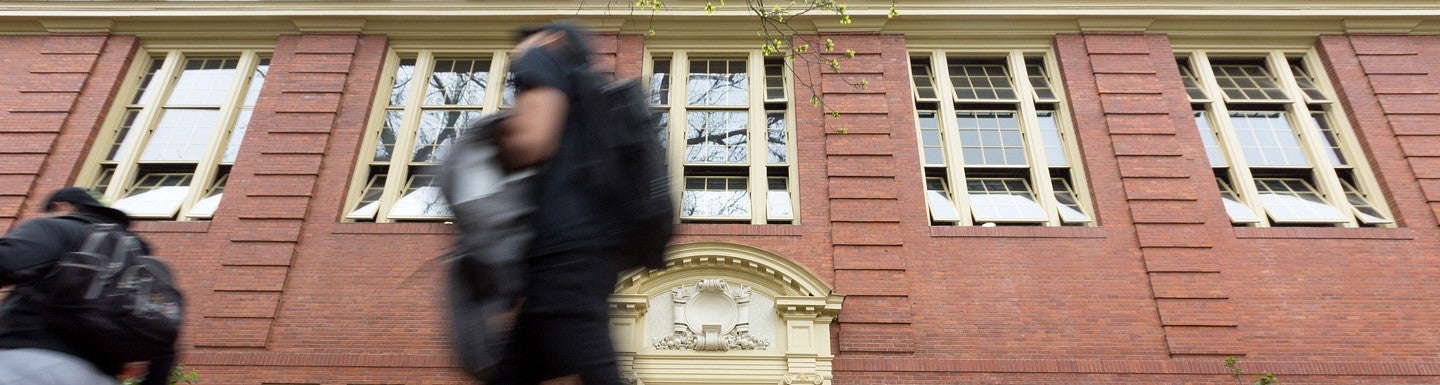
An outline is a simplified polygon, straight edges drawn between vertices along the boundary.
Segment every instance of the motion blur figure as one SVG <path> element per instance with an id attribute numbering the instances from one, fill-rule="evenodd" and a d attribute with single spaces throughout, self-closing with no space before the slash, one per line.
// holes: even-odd
<path id="1" fill-rule="evenodd" d="M 524 296 L 504 356 L 487 385 L 537 384 L 547 379 L 575 375 L 586 385 L 612 385 L 621 383 L 610 333 L 606 301 L 616 282 L 617 267 L 612 255 L 616 241 L 602 236 L 603 218 L 597 218 L 594 202 L 573 186 L 586 177 L 571 166 L 580 161 L 583 153 L 578 133 L 589 130 L 576 103 L 583 91 L 577 75 L 591 72 L 586 32 L 565 22 L 523 30 L 512 67 L 518 89 L 513 115 L 500 125 L 501 159 L 510 170 L 536 166 L 541 170 L 536 183 L 535 240 L 527 257 Z"/>

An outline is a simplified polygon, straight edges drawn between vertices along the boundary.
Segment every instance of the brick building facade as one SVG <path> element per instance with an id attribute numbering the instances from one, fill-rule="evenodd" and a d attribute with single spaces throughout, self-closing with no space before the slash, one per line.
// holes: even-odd
<path id="1" fill-rule="evenodd" d="M 752 162 L 737 175 L 717 166 L 675 165 L 678 179 L 745 180 L 756 213 L 740 220 L 687 218 L 680 224 L 674 272 L 623 278 L 613 308 L 626 370 L 643 383 L 832 383 L 839 384 L 1076 383 L 1219 384 L 1233 381 L 1219 363 L 1226 356 L 1243 358 L 1245 370 L 1274 372 L 1285 383 L 1440 383 L 1440 285 L 1440 67 L 1440 7 L 1400 1 L 1363 5 L 1227 4 L 1225 11 L 1168 5 L 1106 15 L 1110 1 L 1062 9 L 1026 4 L 958 6 L 921 2 L 894 20 L 883 17 L 887 5 L 853 4 L 853 25 L 815 19 L 803 34 L 856 52 L 837 72 L 803 62 L 786 71 L 785 96 L 747 104 L 781 119 L 781 147 L 790 161 Z M 127 107 L 141 120 L 173 106 L 141 104 L 149 63 L 178 75 L 176 55 L 231 57 L 267 71 L 252 104 L 232 100 L 218 111 L 250 118 L 232 162 L 212 154 L 198 165 L 182 211 L 135 226 L 179 271 L 190 301 L 182 362 L 214 384 L 462 384 L 445 339 L 438 258 L 455 232 L 444 222 L 387 219 L 414 189 L 402 182 L 376 182 L 369 175 L 412 177 L 419 171 L 371 159 L 382 120 L 431 108 L 393 102 L 405 62 L 432 72 L 449 52 L 484 52 L 499 63 L 512 26 L 573 15 L 458 3 L 274 5 L 193 3 L 140 8 L 139 2 L 87 5 L 18 2 L 0 8 L 0 111 L 0 230 L 37 214 L 46 192 L 64 186 L 94 187 L 105 172 L 131 174 L 106 196 L 119 199 L 156 167 L 136 152 L 129 164 L 105 153 L 128 128 Z M 965 115 L 971 101 L 925 101 L 917 81 L 955 92 L 963 76 L 931 77 L 915 69 L 1030 68 L 1031 77 L 1005 75 L 1019 91 L 1050 87 L 1056 95 L 978 100 L 985 110 L 1048 111 L 1056 116 L 1068 165 L 1011 170 L 934 163 L 925 154 L 925 111 Z M 708 19 L 661 15 L 650 38 L 642 18 L 581 14 L 596 25 L 599 63 L 622 78 L 696 67 L 719 50 L 767 76 L 742 14 L 722 12 Z M 651 318 L 679 313 L 654 306 L 704 278 L 722 278 L 747 292 L 724 291 L 749 310 L 753 332 L 773 346 L 755 351 L 658 351 Z M 1224 147 L 1256 147 L 1233 137 L 1248 115 L 1269 111 L 1330 117 L 1335 137 L 1296 133 L 1312 160 L 1322 139 L 1352 161 L 1295 170 L 1268 166 L 1236 148 L 1224 167 L 1207 161 L 1211 119 Z M 1043 199 L 1056 188 L 1025 182 L 1045 218 L 1016 227 L 981 219 L 981 194 L 949 221 L 933 205 L 966 194 L 927 194 L 927 181 L 1030 180 L 1034 174 L 1072 186 L 1081 222 L 1066 221 L 1065 202 Z M 1376 204 L 1377 222 L 1358 213 L 1326 224 L 1291 225 L 1257 192 L 1236 182 L 1302 180 L 1331 202 L 1346 201 L 1344 187 L 1365 192 L 1340 208 Z M 1328 101 L 1288 93 L 1289 107 L 1250 105 L 1214 78 L 1226 65 L 1308 72 Z M 225 176 L 223 200 L 208 218 L 187 217 L 219 174 Z M 812 89 L 841 116 L 834 120 L 804 103 Z M 1227 211 L 1229 201 L 1252 208 L 1258 225 Z M 373 187 L 382 215 L 359 216 Z M 1303 83 L 1270 75 L 1278 90 L 1305 90 Z M 712 105 L 663 106 L 688 115 Z M 782 186 L 755 191 L 756 178 Z M 666 365 L 699 371 L 692 376 L 663 369 Z M 1024 131 L 1026 140 L 1041 144 L 1040 131 Z"/>

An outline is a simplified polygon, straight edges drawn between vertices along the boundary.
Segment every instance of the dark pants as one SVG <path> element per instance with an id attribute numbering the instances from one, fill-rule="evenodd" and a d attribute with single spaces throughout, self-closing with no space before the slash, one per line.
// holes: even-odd
<path id="1" fill-rule="evenodd" d="M 527 385 L 554 378 L 578 374 L 585 385 L 617 385 L 621 383 L 610 333 L 607 299 L 615 287 L 616 273 L 611 256 L 594 253 L 564 253 L 532 258 L 529 262 L 524 302 L 521 307 L 505 354 L 487 385 Z"/>

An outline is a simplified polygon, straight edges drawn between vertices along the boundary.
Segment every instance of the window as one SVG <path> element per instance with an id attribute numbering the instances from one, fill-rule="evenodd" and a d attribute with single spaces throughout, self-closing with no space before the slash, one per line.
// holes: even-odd
<path id="1" fill-rule="evenodd" d="M 763 57 L 759 52 L 651 51 L 648 66 L 652 105 L 660 116 L 661 141 L 668 152 L 680 222 L 775 224 L 795 223 L 798 219 L 796 200 L 793 134 L 787 64 L 783 59 Z M 672 74 L 685 74 L 678 79 Z"/>
<path id="2" fill-rule="evenodd" d="M 1393 225 L 1364 156 L 1351 138 L 1341 106 L 1334 102 L 1325 77 L 1316 75 L 1321 63 L 1312 54 L 1283 52 L 1217 53 L 1196 51 L 1182 57 L 1178 62 L 1206 153 L 1220 189 L 1223 204 L 1233 224 L 1240 226 L 1384 226 Z"/>
<path id="3" fill-rule="evenodd" d="M 925 174 L 926 200 L 933 225 L 1093 225 L 1084 184 L 1072 133 L 1066 122 L 1062 95 L 1050 64 L 1055 61 L 1044 53 L 1013 51 L 990 54 L 920 53 L 912 56 L 910 65 L 916 103 L 920 155 Z"/>
<path id="4" fill-rule="evenodd" d="M 343 216 L 344 220 L 361 222 L 444 221 L 452 218 L 450 209 L 439 190 L 436 175 L 431 174 L 430 167 L 441 164 L 452 146 L 472 121 L 513 104 L 515 92 L 512 76 L 504 69 L 508 62 L 505 52 L 402 50 L 390 53 L 371 120 L 371 129 L 358 163 L 360 168 L 352 181 L 351 196 Z M 492 87 L 489 82 L 500 78 L 496 74 L 506 74 L 501 87 Z"/>
<path id="5" fill-rule="evenodd" d="M 140 53 L 104 131 L 92 156 L 93 166 L 87 170 L 92 191 L 101 195 L 116 208 L 135 218 L 184 221 L 210 219 L 221 202 L 226 181 L 236 158 L 269 66 L 268 53 L 250 50 L 222 52 L 150 51 Z"/>

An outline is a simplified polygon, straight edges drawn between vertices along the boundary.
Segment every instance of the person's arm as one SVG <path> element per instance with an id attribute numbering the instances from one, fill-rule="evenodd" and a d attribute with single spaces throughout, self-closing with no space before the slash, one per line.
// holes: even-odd
<path id="1" fill-rule="evenodd" d="M 53 263 L 65 252 L 62 235 L 63 229 L 54 225 L 56 220 L 48 219 L 35 219 L 20 224 L 14 230 L 0 239 L 0 287 L 8 286 L 36 279 L 45 267 Z"/>
<path id="2" fill-rule="evenodd" d="M 502 160 L 510 170 L 534 166 L 548 160 L 554 153 L 559 145 L 569 107 L 567 95 L 560 89 L 553 87 L 541 87 L 524 90 L 517 95 L 513 115 L 502 124 L 503 130 L 500 140 Z"/>

